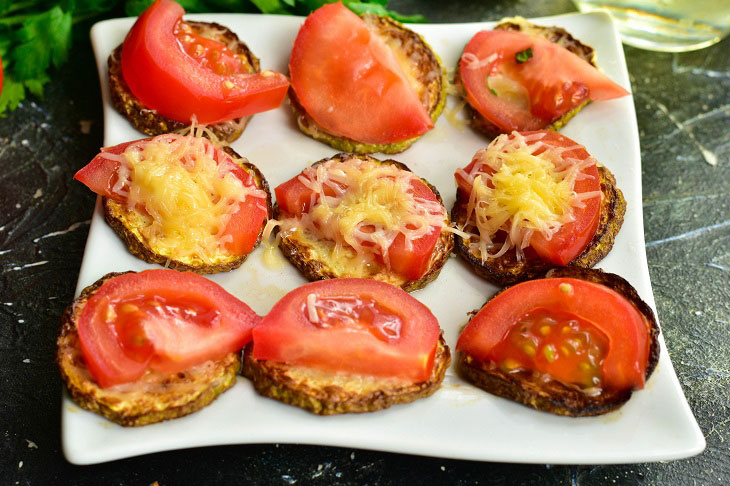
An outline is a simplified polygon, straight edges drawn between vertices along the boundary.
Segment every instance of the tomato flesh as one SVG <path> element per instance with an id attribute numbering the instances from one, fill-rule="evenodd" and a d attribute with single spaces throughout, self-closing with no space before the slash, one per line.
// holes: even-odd
<path id="1" fill-rule="evenodd" d="M 178 42 L 186 53 L 191 57 L 198 60 L 200 66 L 222 76 L 229 76 L 239 74 L 249 74 L 245 66 L 236 56 L 236 54 L 223 44 L 217 41 L 202 36 L 194 32 L 190 26 L 182 21 L 178 21 L 175 25 L 173 33 Z"/>
<path id="2" fill-rule="evenodd" d="M 294 290 L 281 299 L 253 331 L 253 357 L 258 360 L 269 360 L 330 371 L 379 376 L 404 378 L 416 382 L 428 379 L 433 369 L 435 351 L 440 333 L 439 323 L 429 309 L 401 289 L 382 282 L 366 279 L 345 278 L 325 280 L 307 284 Z"/>
<path id="3" fill-rule="evenodd" d="M 519 321 L 490 352 L 490 359 L 506 372 L 525 370 L 537 371 L 546 374 L 563 383 L 576 385 L 582 388 L 601 387 L 603 377 L 601 369 L 608 349 L 608 339 L 595 325 L 573 314 L 558 310 L 536 309 L 525 314 Z"/>
<path id="4" fill-rule="evenodd" d="M 118 173 L 121 163 L 102 156 L 106 153 L 118 155 L 124 154 L 127 150 L 142 151 L 146 143 L 159 143 L 151 139 L 143 139 L 100 149 L 101 153 L 75 174 L 74 178 L 84 184 L 95 193 L 123 204 L 127 202 L 126 196 L 117 192 L 113 189 L 118 179 Z M 231 237 L 230 241 L 223 243 L 224 248 L 232 255 L 243 255 L 251 252 L 254 247 L 268 214 L 265 201 L 260 198 L 249 195 L 239 204 L 239 210 L 232 214 L 221 234 L 221 238 Z M 256 187 L 254 178 L 239 166 L 235 164 L 232 157 L 219 148 L 213 147 L 214 153 L 214 159 L 218 164 L 222 164 L 242 182 L 244 187 Z M 203 140 L 206 145 L 211 144 L 209 140 Z"/>
<path id="5" fill-rule="evenodd" d="M 541 37 L 535 37 L 519 32 L 495 30 L 478 32 L 468 43 L 460 60 L 459 73 L 468 101 L 482 116 L 504 133 L 545 128 L 557 119 L 587 100 L 607 100 L 629 95 L 627 91 L 581 58 L 562 47 Z M 516 59 L 516 54 L 530 48 L 533 56 L 520 64 Z M 515 85 L 509 89 L 502 88 L 509 85 Z"/>
<path id="6" fill-rule="evenodd" d="M 388 248 L 388 261 L 391 269 L 410 280 L 416 280 L 425 274 L 430 264 L 431 256 L 440 236 L 441 227 L 432 227 L 431 231 L 418 238 L 413 239 L 409 249 L 404 235 L 400 233 Z M 312 200 L 313 191 L 299 180 L 299 174 L 293 178 L 279 185 L 275 190 L 278 206 L 284 214 L 300 217 L 305 213 L 309 211 Z M 418 179 L 411 182 L 411 190 L 414 197 L 431 201 L 438 201 L 431 189 Z M 334 196 L 334 191 L 324 185 L 324 191 L 326 195 Z M 376 256 L 380 262 L 384 263 L 384 255 L 377 254 Z M 314 202 L 318 202 L 319 196 L 315 194 Z"/>
<path id="7" fill-rule="evenodd" d="M 280 209 L 286 214 L 293 215 L 299 217 L 303 214 L 308 212 L 312 202 L 312 197 L 313 191 L 299 180 L 300 174 L 281 184 L 275 188 L 276 199 Z M 323 188 L 325 195 L 331 196 L 335 195 L 333 190 L 327 186 Z M 315 203 L 319 198 L 318 194 L 315 198 Z"/>
<path id="8" fill-rule="evenodd" d="M 583 280 L 568 278 L 548 278 L 524 282 L 509 288 L 488 302 L 472 319 L 459 337 L 456 349 L 482 361 L 489 361 L 496 357 L 504 365 L 504 359 L 513 358 L 510 346 L 512 329 L 524 321 L 528 321 L 528 339 L 534 327 L 540 328 L 544 317 L 557 321 L 554 327 L 537 344 L 543 343 L 543 354 L 547 360 L 552 351 L 560 352 L 560 346 L 569 344 L 569 340 L 583 335 L 582 356 L 560 360 L 553 354 L 555 365 L 544 369 L 571 383 L 580 383 L 584 377 L 600 377 L 598 370 L 580 370 L 581 361 L 596 365 L 603 359 L 600 369 L 603 388 L 618 390 L 643 387 L 649 358 L 649 323 L 629 300 L 606 286 Z M 566 326 L 572 329 L 563 336 L 556 335 Z M 554 349 L 545 354 L 547 345 L 552 345 Z M 525 360 L 519 363 L 526 367 L 532 364 Z M 576 371 L 570 367 L 576 363 L 580 368 Z M 593 362 L 587 357 L 593 353 Z"/>
<path id="9" fill-rule="evenodd" d="M 122 71 L 124 79 L 133 93 L 146 106 L 169 118 L 185 123 L 190 123 L 193 116 L 202 124 L 213 124 L 276 108 L 284 99 L 289 83 L 284 75 L 270 71 L 251 75 L 236 58 L 234 53 L 221 43 L 195 35 L 181 19 L 185 10 L 173 0 L 156 0 L 138 19 L 126 37 L 122 50 Z"/>
<path id="10" fill-rule="evenodd" d="M 583 200 L 583 207 L 573 206 L 574 221 L 563 224 L 559 230 L 549 239 L 539 232 L 534 233 L 530 240 L 530 246 L 542 260 L 558 265 L 564 266 L 570 263 L 588 246 L 596 232 L 599 223 L 601 198 L 596 196 Z M 587 160 L 591 156 L 581 145 L 567 137 L 554 131 L 542 130 L 538 131 L 523 132 L 519 134 L 527 137 L 539 133 L 544 135 L 539 141 L 550 147 L 562 148 L 575 147 L 574 149 L 563 152 L 562 157 L 576 159 L 580 161 Z M 581 173 L 588 177 L 577 178 L 572 189 L 578 194 L 600 191 L 600 178 L 596 164 L 592 164 L 582 169 Z M 460 171 L 456 171 L 455 177 L 459 190 L 467 197 L 471 193 L 472 187 L 471 183 L 463 177 Z M 475 157 L 463 170 L 469 174 L 479 162 L 479 157 Z M 481 171 L 488 174 L 493 174 L 494 170 L 485 164 Z M 539 142 L 536 140 L 528 140 L 528 146 Z M 536 151 L 534 155 L 539 155 L 543 151 Z"/>
<path id="11" fill-rule="evenodd" d="M 366 23 L 341 3 L 332 3 L 319 8 L 307 18 L 295 41 L 289 65 L 292 85 L 299 101 L 311 117 L 328 132 L 361 142 L 375 144 L 391 144 L 414 138 L 433 128 L 433 121 L 408 81 L 394 54 L 384 42 L 370 31 Z"/>
<path id="12" fill-rule="evenodd" d="M 196 274 L 159 269 L 121 275 L 108 280 L 89 298 L 77 322 L 82 353 L 87 367 L 102 388 L 138 380 L 148 368 L 168 373 L 176 373 L 209 360 L 215 360 L 240 349 L 251 339 L 251 331 L 260 319 L 247 305 L 226 292 L 222 287 Z"/>

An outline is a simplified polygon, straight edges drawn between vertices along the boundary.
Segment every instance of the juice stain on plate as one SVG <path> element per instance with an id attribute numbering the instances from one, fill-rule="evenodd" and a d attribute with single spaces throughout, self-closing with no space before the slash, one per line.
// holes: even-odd
<path id="1" fill-rule="evenodd" d="M 440 389 L 441 395 L 451 400 L 453 400 L 454 404 L 461 406 L 470 405 L 478 401 L 487 396 L 485 392 L 470 385 L 456 382 L 452 383 L 446 383 L 442 385 Z"/>
<path id="2" fill-rule="evenodd" d="M 260 314 L 268 312 L 274 304 L 292 289 L 286 289 L 270 284 L 263 284 L 259 276 L 259 272 L 253 267 L 249 267 L 247 272 L 249 276 L 243 286 L 234 291 L 234 295 L 242 300 L 252 307 L 256 312 Z M 273 279 L 269 278 L 263 281 L 270 281 Z"/>
<path id="3" fill-rule="evenodd" d="M 265 243 L 263 246 L 263 254 L 262 261 L 265 267 L 269 269 L 276 270 L 281 269 L 286 262 L 286 260 L 278 249 L 278 245 L 270 245 Z"/>

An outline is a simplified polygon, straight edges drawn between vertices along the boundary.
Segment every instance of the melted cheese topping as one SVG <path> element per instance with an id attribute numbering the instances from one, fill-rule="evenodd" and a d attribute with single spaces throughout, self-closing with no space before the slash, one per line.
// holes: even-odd
<path id="1" fill-rule="evenodd" d="M 364 275 L 374 260 L 375 255 L 381 255 L 386 268 L 390 269 L 389 248 L 399 234 L 405 235 L 406 249 L 411 249 L 413 241 L 430 233 L 432 227 L 446 227 L 447 214 L 439 202 L 415 196 L 412 190 L 412 182 L 420 180 L 415 174 L 392 165 L 354 157 L 343 162 L 332 160 L 306 169 L 299 177 L 299 181 L 313 191 L 309 212 L 298 219 L 287 219 L 280 222 L 282 232 L 302 231 L 319 239 L 323 238 L 333 243 L 328 260 L 348 259 L 348 273 L 352 275 Z"/>
<path id="2" fill-rule="evenodd" d="M 472 185 L 467 208 L 467 225 L 475 225 L 479 233 L 470 235 L 472 247 L 477 246 L 483 259 L 498 258 L 514 246 L 519 261 L 534 232 L 539 232 L 549 239 L 565 224 L 575 220 L 573 208 L 584 206 L 583 200 L 601 196 L 601 191 L 596 191 L 578 194 L 574 189 L 575 181 L 582 177 L 590 177 L 580 171 L 596 163 L 592 156 L 582 160 L 562 155 L 581 146 L 555 147 L 541 141 L 545 134 L 539 133 L 526 136 L 514 132 L 510 135 L 501 135 L 491 143 L 487 149 L 480 150 L 475 157 L 477 161 L 469 173 L 461 169 L 457 173 Z M 504 242 L 495 242 L 498 233 L 507 233 Z"/>
<path id="3" fill-rule="evenodd" d="M 156 252 L 177 259 L 198 259 L 206 264 L 214 264 L 217 258 L 230 255 L 225 248 L 225 243 L 233 241 L 232 235 L 223 235 L 231 217 L 247 197 L 260 198 L 262 206 L 266 204 L 266 193 L 256 187 L 246 186 L 232 171 L 238 168 L 232 158 L 213 145 L 209 140 L 191 135 L 165 134 L 146 141 L 132 144 L 120 155 L 103 152 L 104 157 L 119 161 L 118 179 L 112 190 L 126 199 L 128 210 L 135 211 L 139 214 L 142 227 L 138 228 L 141 235 Z"/>

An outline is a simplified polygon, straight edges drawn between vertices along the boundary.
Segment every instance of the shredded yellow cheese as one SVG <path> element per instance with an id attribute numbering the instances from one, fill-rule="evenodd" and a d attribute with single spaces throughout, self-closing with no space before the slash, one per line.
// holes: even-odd
<path id="1" fill-rule="evenodd" d="M 290 218 L 276 223 L 282 226 L 281 232 L 301 231 L 334 242 L 331 258 L 345 257 L 355 260 L 361 271 L 371 263 L 375 255 L 381 255 L 387 268 L 390 268 L 389 248 L 399 234 L 404 234 L 407 249 L 412 248 L 412 242 L 431 232 L 432 227 L 444 228 L 448 217 L 440 202 L 415 196 L 411 184 L 419 179 L 415 174 L 392 165 L 353 157 L 341 163 L 335 159 L 306 169 L 299 177 L 299 181 L 313 191 L 309 212 L 294 220 Z"/>
<path id="2" fill-rule="evenodd" d="M 580 171 L 596 163 L 592 157 L 582 160 L 563 155 L 581 146 L 557 147 L 541 142 L 545 134 L 539 133 L 526 136 L 514 132 L 510 135 L 501 135 L 491 143 L 487 149 L 480 150 L 475 156 L 476 162 L 468 174 L 463 170 L 458 171 L 459 175 L 471 184 L 472 188 L 468 201 L 466 226 L 474 225 L 479 233 L 470 235 L 471 245 L 478 247 L 483 260 L 500 257 L 511 248 L 516 248 L 518 260 L 523 257 L 523 249 L 528 246 L 534 233 L 539 232 L 549 240 L 564 224 L 575 220 L 573 207 L 584 207 L 584 199 L 602 196 L 600 191 L 577 194 L 574 189 L 575 181 L 583 177 L 590 177 Z M 507 234 L 505 240 L 500 241 L 503 234 Z"/>
<path id="3" fill-rule="evenodd" d="M 262 207 L 266 204 L 266 193 L 255 187 L 245 186 L 242 181 L 231 172 L 236 166 L 232 158 L 218 149 L 207 139 L 191 135 L 167 134 L 156 137 L 151 140 L 132 144 L 120 156 L 103 152 L 104 156 L 120 163 L 117 182 L 112 190 L 126 198 L 127 208 L 138 213 L 143 224 L 139 231 L 156 252 L 171 258 L 182 259 L 196 258 L 207 264 L 214 263 L 217 258 L 230 255 L 224 244 L 233 240 L 231 235 L 223 235 L 229 220 L 248 196 L 261 199 Z"/>

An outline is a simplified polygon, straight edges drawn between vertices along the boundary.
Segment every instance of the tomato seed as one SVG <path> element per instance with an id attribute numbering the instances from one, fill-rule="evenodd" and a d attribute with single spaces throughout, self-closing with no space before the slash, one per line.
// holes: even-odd
<path id="1" fill-rule="evenodd" d="M 568 295 L 573 295 L 573 293 L 574 289 L 573 289 L 572 285 L 571 285 L 567 283 L 562 283 L 559 285 L 559 289 L 563 294 Z"/>
<path id="2" fill-rule="evenodd" d="M 551 363 L 553 362 L 557 359 L 555 347 L 551 344 L 544 347 L 544 353 L 546 360 Z"/>

